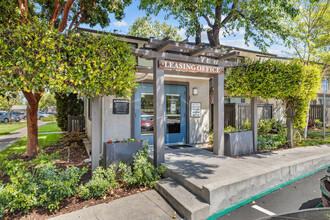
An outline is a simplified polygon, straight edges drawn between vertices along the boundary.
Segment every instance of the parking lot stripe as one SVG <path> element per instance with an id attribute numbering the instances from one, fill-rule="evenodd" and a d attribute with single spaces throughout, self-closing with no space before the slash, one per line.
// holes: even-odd
<path id="1" fill-rule="evenodd" d="M 268 215 L 276 215 L 276 214 L 261 207 L 257 205 L 253 205 L 252 208 L 253 208 Z"/>

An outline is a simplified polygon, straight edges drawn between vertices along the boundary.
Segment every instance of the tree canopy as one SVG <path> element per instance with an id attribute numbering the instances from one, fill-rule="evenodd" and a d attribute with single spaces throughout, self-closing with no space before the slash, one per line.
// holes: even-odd
<path id="1" fill-rule="evenodd" d="M 220 45 L 219 39 L 220 35 L 227 36 L 235 34 L 239 29 L 243 28 L 245 32 L 244 38 L 246 42 L 252 40 L 257 47 L 264 49 L 274 42 L 274 34 L 279 35 L 282 39 L 286 39 L 289 33 L 287 29 L 281 25 L 282 21 L 290 16 L 294 17 L 298 14 L 298 10 L 294 6 L 289 0 L 271 0 L 267 1 L 253 0 L 234 0 L 224 1 L 208 0 L 204 1 L 188 0 L 178 0 L 174 1 L 162 0 L 141 0 L 140 8 L 145 10 L 149 13 L 157 15 L 161 10 L 167 12 L 167 17 L 172 16 L 179 21 L 180 28 L 186 28 L 188 36 L 194 35 L 202 30 L 207 31 L 209 42 L 214 48 Z"/>
<path id="2" fill-rule="evenodd" d="M 127 34 L 130 35 L 139 37 L 143 37 L 147 38 L 154 37 L 158 39 L 162 39 L 166 37 L 170 37 L 173 40 L 178 41 L 182 41 L 181 37 L 178 32 L 179 32 L 178 28 L 174 26 L 170 25 L 169 25 L 165 22 L 162 23 L 156 20 L 157 21 L 152 21 L 151 17 L 147 16 L 145 16 L 141 18 L 137 18 L 129 28 L 129 30 Z"/>
<path id="3" fill-rule="evenodd" d="M 291 34 L 288 40 L 288 46 L 294 48 L 296 57 L 302 62 L 308 65 L 311 62 L 319 62 L 330 66 L 330 0 L 316 0 L 312 1 L 308 0 L 300 0 L 295 4 L 300 7 L 300 12 L 298 16 L 292 19 L 287 20 L 284 24 L 291 29 Z"/>
<path id="4" fill-rule="evenodd" d="M 45 92 L 42 96 L 39 103 L 39 109 L 43 110 L 50 107 L 55 106 L 56 106 L 56 103 L 55 94 L 52 94 Z"/>

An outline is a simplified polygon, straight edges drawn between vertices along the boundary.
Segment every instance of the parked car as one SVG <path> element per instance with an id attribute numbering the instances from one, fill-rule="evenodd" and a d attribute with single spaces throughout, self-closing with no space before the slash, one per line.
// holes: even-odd
<path id="1" fill-rule="evenodd" d="M 9 112 L 0 112 L 0 122 L 8 123 L 9 122 L 10 114 Z M 19 122 L 21 120 L 20 117 L 16 116 L 12 114 L 11 121 L 14 122 Z"/>
<path id="2" fill-rule="evenodd" d="M 43 118 L 49 117 L 50 115 L 41 111 L 38 111 L 38 116 L 37 116 L 39 121 L 40 120 Z"/>
<path id="3" fill-rule="evenodd" d="M 23 119 L 25 114 L 25 112 L 15 111 L 13 111 L 12 114 L 20 118 L 21 119 Z"/>

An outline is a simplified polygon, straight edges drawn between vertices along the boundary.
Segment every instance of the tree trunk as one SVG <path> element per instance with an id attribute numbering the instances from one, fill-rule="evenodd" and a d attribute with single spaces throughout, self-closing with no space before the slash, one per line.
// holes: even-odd
<path id="1" fill-rule="evenodd" d="M 202 30 L 200 26 L 199 26 L 196 32 L 195 42 L 196 44 L 197 45 L 201 43 L 201 34 Z"/>
<path id="2" fill-rule="evenodd" d="M 40 100 L 41 96 L 42 93 L 35 93 L 23 91 L 23 93 L 28 102 L 27 109 L 27 155 L 28 157 L 32 157 L 37 155 L 39 150 L 38 145 L 38 116 L 37 118 L 38 112 L 38 104 Z"/>
<path id="3" fill-rule="evenodd" d="M 219 38 L 220 28 L 216 27 L 213 27 L 211 31 L 210 29 L 207 33 L 208 39 L 211 46 L 211 47 L 216 48 L 217 48 L 221 45 L 220 44 Z"/>
<path id="4" fill-rule="evenodd" d="M 12 123 L 11 118 L 12 120 L 12 107 L 10 107 L 9 121 L 9 125 L 10 124 Z"/>
<path id="5" fill-rule="evenodd" d="M 32 157 L 38 154 L 39 149 L 38 146 L 38 123 L 37 119 L 38 109 L 38 103 L 36 104 L 31 104 L 29 103 L 27 107 L 27 139 L 28 137 L 27 146 L 27 155 L 28 157 Z"/>
<path id="6" fill-rule="evenodd" d="M 292 148 L 294 144 L 293 143 L 293 123 L 292 119 L 293 115 L 293 111 L 291 107 L 289 107 L 291 106 L 287 107 L 287 116 L 286 120 L 287 130 L 287 135 L 288 147 Z"/>

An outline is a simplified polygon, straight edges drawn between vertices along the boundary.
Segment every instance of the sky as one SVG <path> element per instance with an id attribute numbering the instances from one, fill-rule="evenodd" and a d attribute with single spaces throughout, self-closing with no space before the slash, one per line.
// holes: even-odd
<path id="1" fill-rule="evenodd" d="M 127 34 L 129 27 L 136 19 L 136 18 L 140 18 L 146 15 L 146 12 L 138 9 L 139 5 L 139 1 L 133 0 L 132 4 L 125 8 L 125 17 L 120 21 L 116 20 L 113 15 L 110 15 L 111 22 L 109 26 L 104 28 L 98 25 L 92 28 L 87 25 L 80 25 L 80 27 L 110 32 L 114 32 L 116 29 L 118 34 Z M 244 37 L 244 29 L 237 31 L 236 36 L 220 37 L 220 45 L 232 46 L 252 50 L 261 51 L 251 43 L 248 45 L 245 44 Z M 293 52 L 279 44 L 275 44 L 270 47 L 267 50 L 268 53 L 275 54 L 280 57 L 291 57 L 290 52 Z M 157 16 L 151 15 L 152 20 L 157 20 L 162 22 L 164 21 L 168 24 L 175 26 L 179 26 L 178 21 L 172 18 L 165 20 L 166 13 L 162 12 Z M 202 42 L 208 43 L 207 35 L 205 31 L 202 34 Z M 186 39 L 185 33 L 185 29 L 180 29 L 179 33 L 182 39 Z M 188 41 L 194 42 L 194 37 L 190 37 Z"/>

